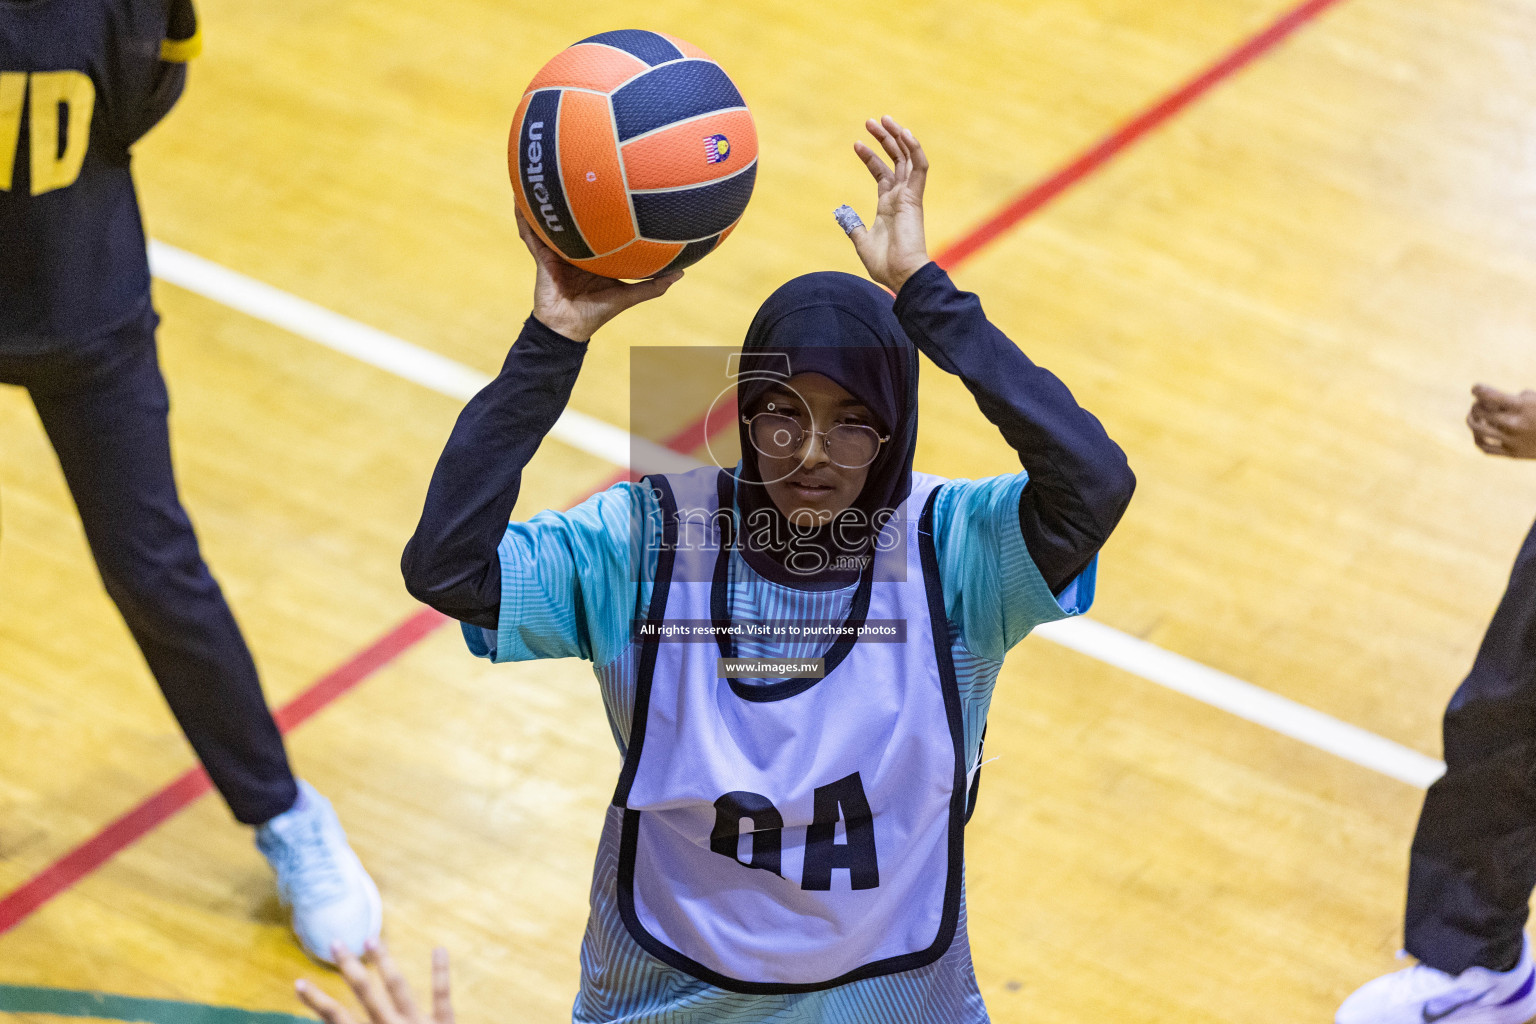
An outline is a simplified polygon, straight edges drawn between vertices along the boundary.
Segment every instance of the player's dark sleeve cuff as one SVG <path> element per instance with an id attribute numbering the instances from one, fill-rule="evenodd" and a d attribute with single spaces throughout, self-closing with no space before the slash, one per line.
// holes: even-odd
<path id="1" fill-rule="evenodd" d="M 168 14 L 166 37 L 161 43 L 160 52 L 161 60 L 174 63 L 187 63 L 199 55 L 202 49 L 202 35 L 200 26 L 191 0 L 172 0 Z"/>
<path id="2" fill-rule="evenodd" d="M 930 261 L 915 272 L 904 282 L 895 299 L 894 310 L 899 319 L 913 302 L 920 303 L 926 298 L 931 301 L 934 295 L 956 290 L 944 270 L 936 261 Z"/>

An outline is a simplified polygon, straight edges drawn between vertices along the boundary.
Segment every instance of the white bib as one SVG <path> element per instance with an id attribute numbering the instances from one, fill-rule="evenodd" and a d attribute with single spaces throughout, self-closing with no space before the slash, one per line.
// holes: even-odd
<path id="1" fill-rule="evenodd" d="M 914 473 L 911 493 L 886 527 L 874 565 L 863 570 L 847 625 L 873 620 L 904 620 L 905 643 L 841 642 L 827 652 L 825 678 L 748 687 L 717 677 L 717 645 L 643 637 L 630 744 L 614 802 L 625 809 L 618 877 L 620 912 L 634 939 L 654 957 L 721 988 L 752 993 L 805 992 L 923 966 L 943 956 L 955 934 L 960 896 L 966 781 L 961 715 L 931 533 L 932 498 L 943 478 Z M 725 563 L 718 539 L 702 544 L 715 510 L 732 502 L 731 476 L 713 468 L 651 479 L 660 492 L 667 525 L 648 622 L 719 619 Z"/>

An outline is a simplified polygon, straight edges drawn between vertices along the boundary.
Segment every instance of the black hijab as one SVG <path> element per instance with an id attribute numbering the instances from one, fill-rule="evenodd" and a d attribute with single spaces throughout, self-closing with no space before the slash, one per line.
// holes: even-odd
<path id="1" fill-rule="evenodd" d="M 797 277 L 776 290 L 756 313 L 743 345 L 737 393 L 739 414 L 752 415 L 765 391 L 788 376 L 811 372 L 825 375 L 869 407 L 883 436 L 889 433 L 853 506 L 830 523 L 812 531 L 792 530 L 767 493 L 745 423 L 739 421 L 742 461 L 737 497 L 743 519 L 741 550 L 749 566 L 769 579 L 810 589 L 844 586 L 858 578 L 857 570 L 829 568 L 809 573 L 785 567 L 796 550 L 813 544 L 829 554 L 872 554 L 880 510 L 894 510 L 909 494 L 917 427 L 917 351 L 895 318 L 891 295 L 870 281 L 842 272 L 818 272 Z"/>

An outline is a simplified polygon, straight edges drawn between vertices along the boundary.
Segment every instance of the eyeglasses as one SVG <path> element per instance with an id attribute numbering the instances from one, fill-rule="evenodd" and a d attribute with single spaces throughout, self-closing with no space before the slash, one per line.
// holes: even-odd
<path id="1" fill-rule="evenodd" d="M 796 418 L 777 412 L 765 411 L 751 417 L 743 416 L 742 421 L 748 425 L 748 436 L 754 448 L 764 456 L 781 459 L 794 457 L 800 450 L 808 433 L 821 437 L 825 453 L 833 464 L 846 469 L 864 468 L 874 461 L 882 444 L 889 440 L 889 435 L 882 436 L 873 427 L 859 424 L 838 424 L 825 431 L 806 430 Z"/>

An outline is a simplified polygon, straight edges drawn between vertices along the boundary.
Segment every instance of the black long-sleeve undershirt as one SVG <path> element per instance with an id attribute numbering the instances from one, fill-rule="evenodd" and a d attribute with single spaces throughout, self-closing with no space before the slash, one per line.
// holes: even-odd
<path id="1" fill-rule="evenodd" d="M 907 280 L 896 300 L 895 312 L 912 341 L 942 369 L 960 375 L 986 415 L 1017 453 L 1030 478 L 1020 497 L 1019 522 L 1028 551 L 1055 593 L 1088 565 L 1122 516 L 1136 484 L 1122 451 L 1055 375 L 1033 363 L 987 319 L 976 296 L 958 290 L 939 266 L 930 263 Z M 501 580 L 497 548 L 517 499 L 523 469 L 565 407 L 589 345 L 568 340 L 530 316 L 497 377 L 471 400 L 459 417 L 430 482 L 421 519 L 401 558 L 407 590 L 421 601 L 461 621 L 491 629 L 498 626 Z"/>
<path id="2" fill-rule="evenodd" d="M 401 567 L 407 590 L 419 600 L 456 619 L 491 629 L 497 628 L 502 584 L 497 550 L 520 491 L 522 471 L 565 408 L 589 345 L 567 339 L 530 316 L 493 381 L 475 395 L 462 411 L 433 473 L 419 526 L 404 550 Z"/>
<path id="3" fill-rule="evenodd" d="M 976 295 L 958 290 L 941 267 L 930 262 L 906 280 L 896 299 L 895 312 L 909 338 L 942 369 L 960 376 L 986 416 L 1018 455 L 1030 478 L 1021 495 L 1019 520 L 1027 548 L 1054 594 L 1087 566 L 1122 517 L 1134 491 L 1135 479 L 1122 450 L 1107 434 L 1096 417 L 1079 406 L 1064 383 L 1051 372 L 1033 363 L 1006 335 L 988 320 Z"/>

